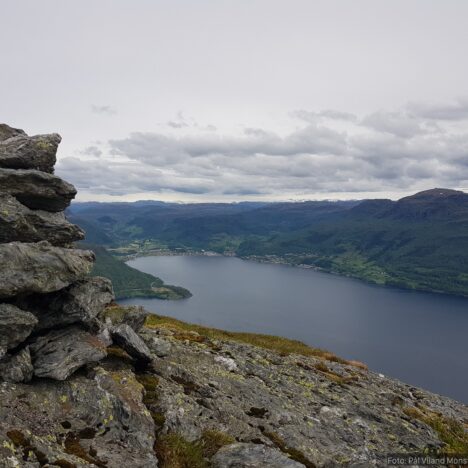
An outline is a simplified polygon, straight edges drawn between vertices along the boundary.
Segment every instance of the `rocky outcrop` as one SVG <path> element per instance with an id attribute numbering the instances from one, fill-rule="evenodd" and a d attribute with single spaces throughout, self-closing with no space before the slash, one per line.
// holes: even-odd
<path id="1" fill-rule="evenodd" d="M 149 363 L 153 359 L 150 351 L 144 342 L 128 324 L 123 324 L 111 328 L 111 336 L 114 343 L 118 345 L 129 354 L 129 355 L 142 363 Z"/>
<path id="2" fill-rule="evenodd" d="M 38 322 L 35 329 L 39 330 L 50 329 L 59 326 L 64 326 L 76 323 L 84 325 L 88 328 L 101 329 L 102 325 L 97 317 L 103 310 L 114 299 L 111 281 L 105 278 L 95 277 L 77 281 L 70 286 L 53 293 L 45 294 L 34 294 L 23 297 L 18 300 L 17 304 L 33 313 L 36 317 Z"/>
<path id="3" fill-rule="evenodd" d="M 286 455 L 279 451 L 266 446 L 257 444 L 238 443 L 229 445 L 220 449 L 213 458 L 212 463 L 213 468 L 236 468 L 240 467 L 265 468 L 299 468 L 304 467 L 304 465 L 291 459 Z"/>
<path id="4" fill-rule="evenodd" d="M 73 186 L 52 174 L 60 137 L 55 134 L 30 137 L 23 131 L 0 124 L 0 467 L 24 467 L 58 466 L 70 468 L 89 466 L 113 468 L 125 461 L 130 467 L 158 467 L 153 447 L 155 440 L 154 422 L 143 402 L 143 389 L 130 369 L 120 369 L 118 363 L 104 361 L 113 336 L 135 361 L 149 365 L 153 356 L 141 338 L 126 324 L 103 323 L 100 318 L 104 308 L 115 300 L 110 280 L 88 276 L 94 261 L 94 252 L 74 248 L 73 242 L 84 238 L 83 230 L 67 221 L 63 212 L 77 192 Z M 136 327 L 141 327 L 146 315 L 142 313 L 141 317 L 133 316 L 129 320 Z"/>
<path id="5" fill-rule="evenodd" d="M 32 210 L 23 205 L 11 195 L 5 194 L 0 194 L 0 205 L 2 209 L 0 212 L 0 242 L 10 242 L 14 241 L 27 242 L 38 242 L 46 238 L 52 245 L 59 246 L 66 246 L 75 241 L 84 239 L 84 232 L 77 226 L 67 221 L 63 213 L 56 213 L 39 210 Z"/>
<path id="6" fill-rule="evenodd" d="M 106 347 L 110 341 L 110 333 L 97 317 L 114 298 L 111 284 L 106 278 L 88 278 L 94 260 L 94 252 L 73 248 L 73 242 L 83 238 L 83 231 L 66 220 L 63 211 L 77 192 L 73 186 L 52 174 L 60 137 L 55 134 L 30 137 L 23 131 L 0 124 L 0 379 L 17 382 L 30 380 L 31 375 L 59 380 L 64 380 L 80 367 L 96 362 L 106 356 Z"/>
<path id="7" fill-rule="evenodd" d="M 26 347 L 14 355 L 10 355 L 0 361 L 0 376 L 5 380 L 11 382 L 28 382 L 32 379 L 34 371 L 31 358 L 29 347 Z"/>
<path id="8" fill-rule="evenodd" d="M 6 298 L 29 293 L 46 293 L 59 290 L 84 277 L 90 272 L 94 259 L 94 254 L 90 251 L 63 248 L 51 246 L 47 241 L 37 243 L 27 243 L 13 242 L 5 244 L 0 244 L 0 264 L 5 267 L 0 270 L 0 298 Z"/>
<path id="9" fill-rule="evenodd" d="M 38 377 L 45 377 L 57 380 L 64 380 L 70 376 L 74 371 L 86 364 L 99 361 L 106 356 L 105 345 L 99 338 L 75 326 L 73 326 L 63 329 L 51 331 L 45 335 L 38 338 L 30 346 L 34 371 L 34 375 Z"/>
<path id="10" fill-rule="evenodd" d="M 56 154 L 61 138 L 58 134 L 40 135 L 32 137 L 19 133 L 14 133 L 15 129 L 4 129 L 2 133 L 5 136 L 11 135 L 3 140 L 0 139 L 0 167 L 14 169 L 34 169 L 49 173 L 53 172 L 56 159 Z"/>
<path id="11" fill-rule="evenodd" d="M 2 193 L 11 194 L 24 205 L 32 209 L 56 212 L 62 211 L 68 207 L 71 201 L 76 196 L 76 190 L 72 185 L 53 175 L 36 170 L 28 170 L 0 169 L 0 185 Z"/>
<path id="12" fill-rule="evenodd" d="M 364 366 L 342 360 L 329 353 L 309 349 L 303 354 L 291 354 L 283 345 L 279 353 L 262 338 L 257 346 L 246 343 L 244 335 L 199 328 L 200 334 L 182 322 L 151 318 L 142 308 L 123 308 L 113 303 L 113 290 L 108 280 L 86 276 L 94 261 L 93 252 L 75 249 L 71 243 L 82 236 L 80 229 L 67 222 L 61 211 L 74 195 L 75 189 L 51 174 L 58 137 L 48 136 L 51 147 L 35 148 L 44 137 L 29 137 L 22 131 L 0 124 L 0 202 L 0 467 L 114 468 L 123 465 L 138 468 L 170 467 L 223 468 L 306 468 L 344 466 L 385 466 L 386 453 L 461 453 L 468 450 L 467 406 L 368 371 Z"/>
<path id="13" fill-rule="evenodd" d="M 17 346 L 25 340 L 31 333 L 38 321 L 34 315 L 29 312 L 20 309 L 10 304 L 0 304 L 0 359 L 6 352 L 6 351 Z"/>

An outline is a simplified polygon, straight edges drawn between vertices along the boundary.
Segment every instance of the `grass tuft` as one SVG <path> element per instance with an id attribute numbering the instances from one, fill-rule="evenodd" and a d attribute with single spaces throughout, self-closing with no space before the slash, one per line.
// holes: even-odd
<path id="1" fill-rule="evenodd" d="M 228 434 L 220 431 L 214 430 L 205 430 L 203 433 L 199 443 L 201 445 L 204 457 L 210 459 L 224 446 L 232 444 L 236 442 L 235 438 Z"/>
<path id="2" fill-rule="evenodd" d="M 299 341 L 277 336 L 242 332 L 233 332 L 187 323 L 170 317 L 152 314 L 146 318 L 145 326 L 151 329 L 164 328 L 172 330 L 176 336 L 182 336 L 187 339 L 190 339 L 185 332 L 194 331 L 205 338 L 240 342 L 271 350 L 283 355 L 297 354 L 305 356 L 310 356 L 357 367 L 363 369 L 367 367 L 364 364 L 343 359 L 327 351 L 317 348 L 311 347 Z M 204 341 L 197 337 L 196 341 Z M 192 341 L 195 340 L 192 335 Z"/>
<path id="3" fill-rule="evenodd" d="M 208 468 L 209 466 L 203 455 L 203 449 L 200 443 L 194 442 L 189 442 L 180 435 L 176 433 L 171 433 L 169 434 L 160 436 L 155 443 L 155 450 L 159 463 L 160 468 Z"/>
<path id="4" fill-rule="evenodd" d="M 419 408 L 413 407 L 408 407 L 403 409 L 404 413 L 411 418 L 416 419 L 426 424 L 434 430 L 445 445 L 441 450 L 441 453 L 449 455 L 468 453 L 468 427 L 453 419 L 446 417 L 439 413 L 430 410 L 420 404 Z"/>

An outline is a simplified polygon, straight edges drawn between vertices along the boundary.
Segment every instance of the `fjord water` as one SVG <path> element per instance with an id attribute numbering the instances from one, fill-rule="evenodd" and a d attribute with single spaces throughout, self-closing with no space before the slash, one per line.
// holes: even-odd
<path id="1" fill-rule="evenodd" d="M 468 404 L 468 363 L 466 346 L 468 330 L 468 299 L 451 296 L 379 287 L 356 280 L 315 271 L 281 265 L 264 264 L 227 257 L 187 256 L 140 257 L 129 262 L 130 266 L 162 278 L 166 283 L 184 286 L 193 293 L 193 297 L 179 301 L 164 301 L 156 299 L 132 299 L 119 301 L 124 304 L 139 304 L 151 311 L 186 321 L 229 330 L 273 334 L 300 340 L 313 346 L 327 349 L 345 358 L 361 360 L 372 370 L 456 399 Z"/>

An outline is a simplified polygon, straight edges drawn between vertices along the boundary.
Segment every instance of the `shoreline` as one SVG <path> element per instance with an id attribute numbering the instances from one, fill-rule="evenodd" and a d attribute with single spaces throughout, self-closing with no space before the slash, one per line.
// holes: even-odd
<path id="1" fill-rule="evenodd" d="M 242 260 L 274 265 L 282 265 L 309 270 L 355 280 L 366 284 L 385 288 L 389 288 L 409 292 L 428 293 L 468 299 L 468 294 L 460 294 L 439 290 L 427 288 L 414 288 L 376 282 L 359 276 L 335 271 L 312 265 L 296 263 L 283 257 L 271 256 L 246 256 L 248 257 L 239 256 L 232 252 L 222 254 L 217 252 L 201 250 L 202 251 L 177 251 L 166 249 L 159 249 L 140 252 L 128 255 L 115 256 L 125 262 L 143 257 L 160 256 L 193 256 L 216 257 L 232 257 Z"/>

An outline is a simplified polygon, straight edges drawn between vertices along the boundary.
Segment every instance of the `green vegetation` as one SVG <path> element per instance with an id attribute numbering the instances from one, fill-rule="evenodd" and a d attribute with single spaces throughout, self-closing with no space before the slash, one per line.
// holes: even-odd
<path id="1" fill-rule="evenodd" d="M 201 445 L 195 442 L 189 442 L 180 435 L 176 433 L 172 433 L 160 436 L 157 440 L 155 446 L 155 451 L 161 468 L 208 468 L 208 463 L 204 457 Z"/>
<path id="2" fill-rule="evenodd" d="M 442 449 L 441 452 L 448 455 L 463 454 L 468 453 L 468 424 L 464 425 L 456 420 L 445 417 L 442 414 L 434 412 L 421 405 L 417 408 L 413 407 L 404 408 L 404 413 L 411 418 L 416 419 L 426 424 L 434 430 L 442 441 L 446 444 Z"/>
<path id="3" fill-rule="evenodd" d="M 254 259 L 308 266 L 365 280 L 376 284 L 462 295 L 468 295 L 468 194 L 452 190 L 434 189 L 393 202 L 389 200 L 368 200 L 361 202 L 318 202 L 251 204 L 193 204 L 189 205 L 154 203 L 130 204 L 94 204 L 79 206 L 76 212 L 72 206 L 71 219 L 86 228 L 88 235 L 100 244 L 116 248 L 116 254 L 147 253 L 167 249 L 178 252 L 208 250 Z"/>
<path id="4" fill-rule="evenodd" d="M 312 356 L 334 362 L 346 364 L 363 369 L 367 369 L 365 365 L 356 361 L 349 361 L 341 358 L 327 351 L 317 348 L 311 347 L 299 341 L 271 335 L 240 332 L 232 332 L 184 322 L 170 317 L 152 314 L 148 316 L 146 321 L 145 326 L 149 328 L 166 328 L 171 330 L 175 333 L 174 337 L 177 339 L 203 342 L 205 337 L 209 339 L 217 339 L 240 342 L 256 346 L 275 351 L 283 355 L 296 354 L 307 356 Z M 194 335 L 190 335 L 190 332 L 195 332 L 201 336 Z"/>
<path id="5" fill-rule="evenodd" d="M 154 276 L 135 269 L 127 265 L 122 261 L 115 258 L 101 246 L 91 245 L 83 245 L 93 250 L 96 255 L 96 260 L 91 275 L 96 276 L 102 276 L 110 279 L 113 285 L 115 294 L 117 299 L 136 297 L 153 297 L 161 299 L 183 299 L 191 296 L 190 292 L 184 288 L 165 284 L 162 280 Z"/>

